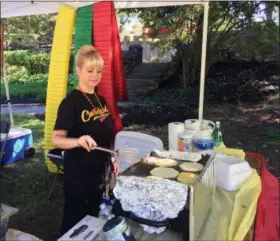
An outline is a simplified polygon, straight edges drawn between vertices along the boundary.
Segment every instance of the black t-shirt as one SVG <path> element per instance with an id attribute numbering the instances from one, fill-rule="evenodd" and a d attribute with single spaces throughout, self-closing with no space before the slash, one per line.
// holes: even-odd
<path id="1" fill-rule="evenodd" d="M 106 104 L 105 99 L 97 94 L 98 100 L 94 94 L 86 94 L 91 102 L 78 90 L 73 90 L 61 103 L 58 110 L 56 123 L 55 124 L 54 130 L 65 130 L 68 132 L 67 137 L 74 138 L 78 138 L 84 135 L 89 135 L 96 141 L 97 145 L 107 148 L 111 148 L 113 143 L 114 136 L 113 127 L 113 121 Z M 106 167 L 108 164 L 110 155 L 104 151 L 95 150 L 88 152 L 83 148 L 75 148 L 65 151 L 64 158 L 64 188 L 70 190 L 91 190 L 101 184 L 102 184 Z M 95 106 L 94 110 L 91 103 Z"/>

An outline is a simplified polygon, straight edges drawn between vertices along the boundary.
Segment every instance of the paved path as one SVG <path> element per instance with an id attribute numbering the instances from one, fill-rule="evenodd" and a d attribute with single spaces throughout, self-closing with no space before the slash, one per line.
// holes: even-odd
<path id="1" fill-rule="evenodd" d="M 45 109 L 46 109 L 45 105 L 35 104 L 14 104 L 13 106 L 12 104 L 12 109 L 13 113 L 24 114 L 22 113 L 36 114 L 40 114 L 45 113 Z M 1 105 L 1 114 L 8 114 L 9 112 L 7 105 Z M 133 102 L 118 102 L 118 105 L 119 107 L 124 106 L 133 105 Z"/>
<path id="2" fill-rule="evenodd" d="M 45 113 L 45 105 L 31 104 L 14 104 L 16 105 L 12 105 L 12 109 L 13 113 L 18 113 L 20 114 L 25 113 L 38 114 Z M 1 105 L 1 114 L 7 114 L 9 110 L 8 109 L 7 105 Z"/>

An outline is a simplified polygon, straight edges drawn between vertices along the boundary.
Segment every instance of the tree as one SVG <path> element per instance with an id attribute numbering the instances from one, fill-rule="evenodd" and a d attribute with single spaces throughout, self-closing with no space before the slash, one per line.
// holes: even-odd
<path id="1" fill-rule="evenodd" d="M 238 37 L 238 41 L 235 41 L 235 38 L 228 41 L 230 45 L 232 50 L 238 54 L 242 58 L 248 58 L 255 61 L 263 61 L 275 59 L 279 58 L 279 42 L 279 26 L 278 26 L 270 20 L 265 21 L 253 23 L 248 30 L 241 31 Z"/>
<path id="2" fill-rule="evenodd" d="M 199 5 L 189 5 L 185 6 L 178 6 L 144 9 L 122 10 L 124 12 L 131 14 L 131 12 L 137 13 L 139 19 L 141 20 L 145 27 L 154 28 L 161 26 L 167 27 L 169 31 L 167 36 L 156 36 L 159 40 L 157 43 L 161 48 L 167 50 L 176 47 L 177 53 L 175 64 L 176 68 L 181 67 L 182 78 L 184 87 L 190 84 L 198 83 L 199 78 L 201 54 L 203 18 L 203 6 Z M 227 41 L 237 34 L 239 30 L 246 28 L 251 25 L 254 15 L 260 11 L 260 5 L 264 2 L 258 1 L 211 1 L 210 5 L 208 35 L 207 62 L 207 69 L 213 61 L 218 58 L 221 50 L 231 47 L 226 45 Z"/>
<path id="3" fill-rule="evenodd" d="M 3 20 L 4 27 L 5 45 L 9 45 L 20 48 L 25 48 L 34 47 L 38 44 L 38 40 L 44 36 L 52 36 L 54 29 L 55 23 L 56 17 L 55 19 L 56 14 L 42 14 L 38 15 L 8 18 Z"/>

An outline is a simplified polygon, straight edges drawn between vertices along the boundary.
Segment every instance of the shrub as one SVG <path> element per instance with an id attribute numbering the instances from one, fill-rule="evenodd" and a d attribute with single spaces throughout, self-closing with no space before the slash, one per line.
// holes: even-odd
<path id="1" fill-rule="evenodd" d="M 254 23 L 250 28 L 240 32 L 240 34 L 232 40 L 232 44 L 230 45 L 230 49 L 234 52 L 239 59 L 248 59 L 253 60 L 264 61 L 267 59 L 279 60 L 279 26 L 272 21 L 265 21 L 263 22 L 258 22 Z"/>
<path id="2" fill-rule="evenodd" d="M 48 76 L 47 74 L 42 74 L 30 75 L 32 76 L 25 74 L 27 75 L 15 75 L 17 74 L 8 76 L 9 83 L 14 84 L 19 84 L 36 83 L 47 82 Z"/>
<path id="3" fill-rule="evenodd" d="M 45 53 L 43 54 L 33 54 L 27 57 L 24 65 L 28 71 L 29 74 L 32 75 L 37 74 L 41 74 L 48 73 L 49 69 L 50 57 L 50 55 Z"/>
<path id="4" fill-rule="evenodd" d="M 8 65 L 6 67 L 7 72 L 5 73 L 9 76 L 15 75 L 18 76 L 24 76 L 28 74 L 28 73 L 25 67 L 22 66 Z"/>
<path id="5" fill-rule="evenodd" d="M 27 58 L 30 54 L 31 53 L 27 50 L 18 50 L 16 51 L 7 51 L 4 53 L 5 59 L 6 64 L 10 65 L 19 66 L 25 66 L 25 63 Z"/>
<path id="6" fill-rule="evenodd" d="M 40 74 L 47 74 L 49 71 L 50 58 L 50 54 L 46 53 L 33 54 L 26 50 L 18 50 L 14 51 L 9 51 L 5 52 L 5 60 L 7 65 L 10 66 L 25 67 L 29 75 Z M 69 63 L 69 74 L 72 74 L 73 72 L 74 58 L 74 54 L 71 52 Z M 12 75 L 12 72 L 8 73 Z M 11 67 L 14 68 L 15 70 L 15 67 Z"/>

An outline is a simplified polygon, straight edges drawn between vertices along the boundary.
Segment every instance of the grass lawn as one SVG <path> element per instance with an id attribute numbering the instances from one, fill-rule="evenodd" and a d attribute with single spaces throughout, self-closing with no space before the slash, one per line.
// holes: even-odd
<path id="1" fill-rule="evenodd" d="M 19 212 L 10 218 L 10 227 L 29 233 L 44 239 L 45 240 L 54 240 L 57 233 L 60 221 L 61 211 L 61 207 L 51 202 L 46 202 L 45 173 L 46 168 L 44 160 L 44 153 L 42 147 L 44 122 L 37 119 L 32 115 L 15 115 L 14 117 L 16 125 L 26 128 L 30 128 L 32 130 L 34 141 L 34 146 L 36 149 L 36 153 L 34 157 L 23 160 L 17 163 L 3 168 L 1 172 L 16 181 L 16 183 L 8 181 L 0 175 L 1 198 L 1 202 L 9 205 L 18 208 Z M 8 116 L 1 116 L 1 118 L 8 118 Z M 46 234 L 50 235 L 49 237 L 45 237 Z"/>
<path id="2" fill-rule="evenodd" d="M 28 83 L 10 83 L 9 86 L 9 92 L 13 94 L 12 99 L 21 98 L 32 97 L 36 103 L 38 101 L 40 102 L 44 102 L 46 98 L 45 99 L 47 87 L 47 83 L 42 82 L 38 83 L 30 83 L 26 82 Z M 6 97 L 5 88 L 4 84 L 1 80 L 1 95 L 2 97 Z"/>

